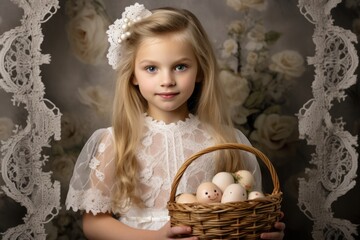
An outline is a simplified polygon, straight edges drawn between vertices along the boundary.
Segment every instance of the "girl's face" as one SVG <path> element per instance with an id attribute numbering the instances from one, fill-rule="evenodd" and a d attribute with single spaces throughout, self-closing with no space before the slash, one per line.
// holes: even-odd
<path id="1" fill-rule="evenodd" d="M 147 111 L 150 116 L 157 120 L 163 121 L 167 123 L 185 119 L 189 113 L 187 105 L 187 101 L 193 93 L 196 81 L 198 66 L 197 61 L 191 46 L 188 42 L 184 40 L 177 34 L 167 34 L 156 37 L 146 38 L 139 46 L 135 59 L 135 67 L 133 84 L 138 85 L 141 93 L 148 103 L 148 107 Z"/>

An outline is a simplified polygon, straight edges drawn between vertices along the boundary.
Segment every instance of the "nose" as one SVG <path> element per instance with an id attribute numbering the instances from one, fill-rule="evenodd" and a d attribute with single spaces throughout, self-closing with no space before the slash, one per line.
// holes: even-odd
<path id="1" fill-rule="evenodd" d="M 162 75 L 161 76 L 161 86 L 167 87 L 171 86 L 175 86 L 176 84 L 176 82 L 174 77 L 171 71 L 164 71 Z"/>

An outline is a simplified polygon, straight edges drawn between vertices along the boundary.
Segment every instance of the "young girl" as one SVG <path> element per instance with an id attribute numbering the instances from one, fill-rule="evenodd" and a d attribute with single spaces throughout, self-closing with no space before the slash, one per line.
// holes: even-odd
<path id="1" fill-rule="evenodd" d="M 113 127 L 96 131 L 89 139 L 79 156 L 70 185 L 66 203 L 68 209 L 83 210 L 83 229 L 88 239 L 116 239 L 120 240 L 173 239 L 178 235 L 192 233 L 189 227 L 170 227 L 166 204 L 169 199 L 172 181 L 179 167 L 191 155 L 205 148 L 219 143 L 234 142 L 250 144 L 244 135 L 232 126 L 218 79 L 218 73 L 215 56 L 210 42 L 198 19 L 190 11 L 168 8 L 158 9 L 151 12 L 145 9 L 142 5 L 136 4 L 127 8 L 120 19 L 111 26 L 108 32 L 111 45 L 108 56 L 111 64 L 119 72 L 115 92 L 113 118 Z M 250 170 L 256 177 L 256 190 L 261 190 L 261 174 L 256 158 L 249 153 L 226 150 L 202 156 L 191 164 L 184 174 L 177 190 L 179 192 L 194 192 L 200 183 L 211 178 L 218 171 L 234 171 L 242 168 Z M 275 223 L 278 232 L 262 233 L 262 239 L 283 239 L 284 223 Z"/>

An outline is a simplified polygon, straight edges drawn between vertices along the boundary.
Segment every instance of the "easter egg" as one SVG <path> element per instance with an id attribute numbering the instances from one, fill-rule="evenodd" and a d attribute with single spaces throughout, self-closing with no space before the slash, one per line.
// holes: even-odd
<path id="1" fill-rule="evenodd" d="M 248 191 L 250 191 L 253 187 L 255 183 L 255 179 L 252 173 L 246 170 L 240 170 L 234 173 L 234 174 L 237 181 L 240 184 Z"/>
<path id="2" fill-rule="evenodd" d="M 263 193 L 259 191 L 252 191 L 248 193 L 248 200 L 252 200 L 255 199 L 265 197 Z"/>
<path id="3" fill-rule="evenodd" d="M 203 183 L 202 183 L 198 186 L 196 194 L 197 201 L 200 203 L 217 203 L 221 202 L 222 192 L 218 186 L 211 182 L 205 182 Z"/>
<path id="4" fill-rule="evenodd" d="M 221 202 L 221 203 L 236 202 L 243 201 L 247 200 L 247 194 L 246 190 L 242 185 L 237 183 L 232 183 L 234 184 L 230 184 L 225 190 L 222 197 Z"/>
<path id="5" fill-rule="evenodd" d="M 180 194 L 176 199 L 176 202 L 179 203 L 192 203 L 197 202 L 197 199 L 195 195 L 190 193 L 184 193 Z"/>
<path id="6" fill-rule="evenodd" d="M 233 183 L 234 183 L 234 178 L 232 174 L 228 172 L 219 172 L 213 177 L 212 182 L 220 188 L 222 192 L 224 191 L 227 186 Z"/>

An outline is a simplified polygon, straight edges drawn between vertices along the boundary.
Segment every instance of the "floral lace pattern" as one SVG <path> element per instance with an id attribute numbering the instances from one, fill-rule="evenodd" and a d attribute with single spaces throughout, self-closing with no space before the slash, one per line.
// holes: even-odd
<path id="1" fill-rule="evenodd" d="M 212 139 L 199 120 L 194 115 L 190 115 L 185 121 L 169 124 L 155 120 L 145 115 L 145 134 L 141 141 L 137 155 L 140 166 L 139 172 L 141 197 L 145 205 L 145 209 L 140 209 L 136 207 L 121 210 L 121 221 L 133 227 L 148 229 L 159 229 L 168 219 L 166 205 L 170 195 L 172 181 L 182 163 L 191 155 L 214 144 Z M 110 198 L 114 187 L 115 169 L 112 128 L 97 130 L 85 145 L 79 156 L 70 185 L 66 205 L 76 211 L 80 209 L 94 214 L 114 211 L 120 214 L 120 211 L 112 209 Z M 209 153 L 199 158 L 188 167 L 183 176 L 178 188 L 178 193 L 185 192 L 195 192 L 197 187 L 202 181 L 210 180 L 214 174 L 214 165 L 212 158 L 213 154 Z M 243 152 L 244 166 L 255 174 L 257 184 L 256 189 L 261 189 L 261 176 L 259 166 L 255 157 L 251 154 Z M 236 129 L 238 136 L 238 141 L 246 144 L 250 144 L 246 137 Z M 102 177 L 97 177 L 98 172 Z"/>
<path id="2" fill-rule="evenodd" d="M 42 167 L 49 158 L 42 154 L 42 147 L 48 147 L 50 139 L 53 135 L 56 140 L 60 140 L 60 111 L 53 103 L 44 98 L 45 91 L 40 75 L 40 65 L 50 62 L 50 56 L 41 54 L 40 48 L 43 38 L 41 24 L 47 21 L 58 10 L 58 0 L 23 1 L 14 0 L 12 1 L 24 10 L 24 15 L 19 26 L 6 32 L 0 36 L 0 58 L 1 63 L 0 74 L 0 87 L 12 95 L 12 101 L 15 106 L 24 106 L 28 114 L 25 127 L 16 125 L 11 136 L 2 142 L 1 151 L 1 172 L 4 183 L 2 187 L 4 193 L 25 208 L 27 212 L 23 219 L 23 223 L 8 229 L 2 234 L 2 239 L 46 239 L 44 224 L 58 214 L 60 207 L 60 186 L 59 182 L 52 183 L 50 174 L 42 171 Z"/>
<path id="3" fill-rule="evenodd" d="M 333 100 L 343 100 L 346 96 L 344 90 L 356 82 L 354 72 L 358 64 L 358 58 L 352 42 L 356 42 L 356 36 L 349 31 L 333 25 L 330 12 L 341 0 L 299 0 L 299 6 L 302 13 L 315 27 L 313 38 L 316 48 L 316 55 L 308 59 L 310 64 L 315 65 L 315 79 L 312 86 L 314 98 L 305 103 L 299 114 L 299 125 L 300 137 L 306 139 L 309 145 L 316 145 L 316 151 L 311 162 L 316 168 L 307 169 L 308 180 L 299 179 L 299 200 L 298 205 L 305 215 L 314 222 L 312 235 L 314 239 L 355 239 L 353 235 L 357 235 L 356 226 L 346 219 L 335 218 L 332 211 L 331 204 L 355 186 L 356 173 L 358 165 L 357 154 L 355 149 L 357 137 L 344 130 L 344 122 L 340 119 L 332 121 L 330 113 Z"/>

